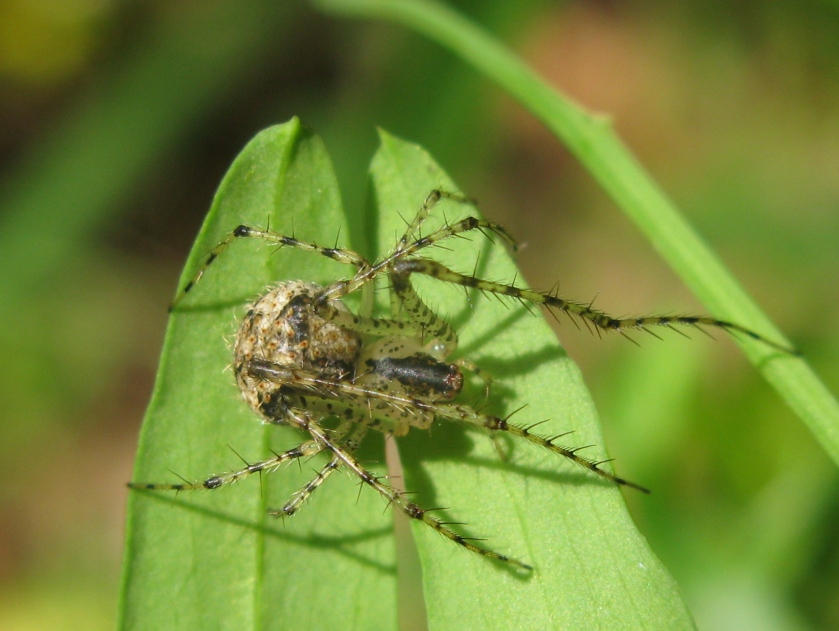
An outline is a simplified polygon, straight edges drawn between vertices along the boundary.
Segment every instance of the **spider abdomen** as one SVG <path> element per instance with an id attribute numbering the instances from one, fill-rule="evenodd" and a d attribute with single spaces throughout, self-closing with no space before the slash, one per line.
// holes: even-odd
<path id="1" fill-rule="evenodd" d="M 330 380 L 352 379 L 361 349 L 361 337 L 355 332 L 325 320 L 315 312 L 314 299 L 323 289 L 320 285 L 299 281 L 287 281 L 275 285 L 249 307 L 241 323 L 235 339 L 233 368 L 244 399 L 255 411 L 264 416 L 264 402 L 278 394 L 284 385 L 281 381 L 264 379 L 252 365 L 272 366 L 277 370 L 292 370 Z M 337 299 L 329 303 L 341 311 L 347 311 L 346 307 Z M 266 420 L 277 422 L 273 417 Z"/>

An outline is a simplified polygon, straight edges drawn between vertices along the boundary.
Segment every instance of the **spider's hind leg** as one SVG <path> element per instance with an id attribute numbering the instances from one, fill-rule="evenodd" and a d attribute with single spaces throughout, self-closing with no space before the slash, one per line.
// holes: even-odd
<path id="1" fill-rule="evenodd" d="M 294 515 L 324 481 L 342 465 L 341 460 L 333 455 L 329 462 L 316 472 L 316 476 L 290 498 L 280 509 L 269 511 L 270 516 L 287 517 Z M 351 428 L 349 422 L 341 426 L 349 431 L 340 431 L 335 440 L 349 453 L 354 453 L 366 434 L 369 428 L 363 425 L 357 425 Z"/>
<path id="2" fill-rule="evenodd" d="M 356 475 L 362 482 L 375 490 L 391 505 L 409 517 L 425 524 L 467 550 L 485 557 L 513 565 L 528 571 L 532 569 L 530 565 L 475 544 L 472 539 L 459 534 L 449 528 L 447 523 L 430 515 L 429 511 L 406 499 L 406 494 L 395 490 L 380 477 L 368 471 L 349 451 L 339 444 L 335 443 L 329 435 L 319 424 L 309 417 L 296 414 L 294 410 L 286 409 L 286 419 L 288 423 L 310 434 L 314 440 L 333 453 L 334 457 Z"/>
<path id="3" fill-rule="evenodd" d="M 242 469 L 210 477 L 202 481 L 177 483 L 145 483 L 131 482 L 127 485 L 132 489 L 181 491 L 203 489 L 212 490 L 235 483 L 255 473 L 269 473 L 274 471 L 286 462 L 314 455 L 323 450 L 323 446 L 314 441 L 307 441 L 297 447 L 275 455 L 271 458 L 248 464 Z"/>
<path id="4" fill-rule="evenodd" d="M 424 404 L 424 407 L 438 417 L 465 423 L 475 427 L 479 427 L 489 430 L 493 433 L 502 432 L 514 437 L 522 438 L 534 444 L 547 449 L 558 455 L 562 456 L 594 474 L 617 485 L 630 487 L 648 494 L 648 489 L 618 476 L 601 467 L 610 460 L 595 461 L 576 454 L 585 447 L 570 448 L 561 445 L 556 442 L 563 434 L 555 436 L 543 436 L 532 431 L 539 423 L 532 424 L 528 426 L 521 426 L 509 423 L 507 419 L 479 412 L 466 404 L 436 402 Z"/>

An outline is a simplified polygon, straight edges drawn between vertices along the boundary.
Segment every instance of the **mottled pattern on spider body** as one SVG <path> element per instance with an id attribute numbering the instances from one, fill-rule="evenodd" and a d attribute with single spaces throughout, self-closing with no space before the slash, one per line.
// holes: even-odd
<path id="1" fill-rule="evenodd" d="M 239 388 L 250 407 L 269 422 L 277 422 L 277 418 L 266 414 L 265 407 L 273 397 L 279 397 L 285 385 L 268 380 L 254 373 L 251 367 L 255 359 L 282 368 L 291 368 L 323 377 L 338 380 L 354 374 L 361 347 L 360 335 L 346 328 L 337 325 L 317 315 L 313 307 L 313 301 L 323 289 L 319 285 L 298 281 L 287 281 L 275 285 L 249 307 L 235 338 L 233 367 Z M 333 300 L 334 309 L 349 312 L 342 303 Z"/>
<path id="2" fill-rule="evenodd" d="M 539 423 L 523 426 L 456 401 L 465 381 L 461 368 L 481 378 L 489 388 L 490 377 L 468 358 L 449 360 L 459 341 L 454 328 L 430 309 L 415 291 L 410 276 L 417 274 L 458 286 L 545 307 L 555 315 L 563 313 L 601 331 L 648 330 L 655 325 L 666 328 L 708 326 L 745 334 L 784 352 L 795 352 L 739 325 L 703 316 L 657 316 L 622 319 L 552 294 L 461 274 L 419 253 L 444 240 L 475 231 L 497 236 L 511 249 L 516 245 L 500 225 L 472 216 L 421 235 L 421 227 L 441 198 L 468 204 L 463 195 L 437 190 L 430 192 L 413 221 L 391 251 L 373 265 L 353 250 L 323 247 L 287 236 L 240 225 L 214 249 L 172 305 L 176 306 L 234 240 L 245 238 L 261 239 L 276 246 L 301 249 L 356 267 L 353 277 L 323 286 L 296 280 L 278 282 L 248 307 L 235 339 L 233 369 L 244 400 L 265 422 L 295 426 L 308 439 L 298 446 L 235 471 L 191 483 L 165 484 L 131 483 L 132 488 L 167 490 L 215 489 L 257 473 L 273 471 L 289 462 L 324 452 L 331 457 L 311 480 L 271 515 L 292 516 L 335 470 L 346 468 L 383 497 L 388 504 L 474 553 L 530 570 L 529 565 L 475 543 L 429 513 L 361 465 L 353 455 L 370 429 L 400 437 L 413 428 L 427 429 L 437 419 L 455 421 L 492 432 L 504 432 L 560 455 L 610 483 L 646 490 L 602 467 L 606 463 L 579 456 L 579 448 L 561 446 L 557 436 L 543 436 L 532 431 Z M 341 299 L 360 290 L 363 305 L 371 305 L 373 285 L 380 278 L 389 282 L 391 312 L 388 318 L 373 317 L 370 306 L 351 313 Z"/>

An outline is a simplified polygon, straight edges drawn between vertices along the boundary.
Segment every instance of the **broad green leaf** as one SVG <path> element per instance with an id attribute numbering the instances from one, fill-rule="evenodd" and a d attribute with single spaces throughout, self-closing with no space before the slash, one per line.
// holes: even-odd
<path id="1" fill-rule="evenodd" d="M 310 478 L 323 460 L 313 459 L 265 476 L 214 491 L 173 494 L 132 491 L 129 505 L 127 550 L 123 576 L 122 629 L 392 629 L 395 625 L 395 572 L 391 519 L 374 493 L 359 493 L 349 476 L 335 475 L 295 517 L 286 523 L 266 515 L 267 508 L 279 506 Z M 134 479 L 147 482 L 178 481 L 170 470 L 191 480 L 243 466 L 233 449 L 251 462 L 269 456 L 270 449 L 285 450 L 304 440 L 290 428 L 263 425 L 242 401 L 230 370 L 230 339 L 247 302 L 277 279 L 301 279 L 324 283 L 353 271 L 325 258 L 289 249 L 278 250 L 253 240 L 239 240 L 220 256 L 170 318 L 155 391 L 143 426 Z M 192 277 L 210 250 L 238 225 L 264 226 L 320 243 L 333 244 L 339 232 L 347 234 L 332 166 L 320 140 L 294 121 L 263 131 L 241 152 L 222 183 L 188 261 L 180 286 Z"/>
<path id="2" fill-rule="evenodd" d="M 531 577 L 523 577 L 509 568 L 461 550 L 420 523 L 414 526 L 423 569 L 430 629 L 585 629 L 692 628 L 693 624 L 675 584 L 632 523 L 619 490 L 557 456 L 521 442 L 501 441 L 502 451 L 510 452 L 507 461 L 502 460 L 488 436 L 439 419 L 429 432 L 416 430 L 400 441 L 408 489 L 420 492 L 414 499 L 425 507 L 444 506 L 443 519 L 469 524 L 461 528 L 466 535 L 487 538 L 482 544 L 535 566 Z M 416 283 L 431 307 L 456 324 L 462 340 L 456 357 L 469 357 L 496 378 L 487 412 L 504 415 L 526 406 L 511 419 L 525 425 L 551 418 L 538 430 L 552 435 L 575 430 L 565 441 L 572 446 L 596 445 L 585 454 L 598 459 L 607 457 L 596 413 L 576 365 L 566 356 L 543 316 L 480 294 L 465 297 L 463 289 L 420 278 Z M 457 187 L 422 149 L 381 132 L 381 146 L 372 163 L 372 187 L 379 218 L 379 252 L 390 249 L 430 190 L 438 187 L 455 192 Z M 500 243 L 492 244 L 478 232 L 470 240 L 452 239 L 429 254 L 459 272 L 477 274 L 489 280 L 513 281 L 517 269 Z M 454 221 L 476 210 L 449 201 L 440 203 L 422 233 L 426 234 L 445 219 Z M 471 394 L 482 404 L 480 383 Z"/>
<path id="3" fill-rule="evenodd" d="M 415 430 L 401 440 L 407 485 L 423 507 L 446 506 L 441 518 L 468 524 L 458 527 L 465 535 L 487 537 L 486 546 L 534 565 L 532 576 L 462 550 L 421 523 L 413 525 L 422 563 L 425 598 L 431 628 L 689 628 L 693 625 L 673 582 L 631 522 L 619 489 L 532 445 L 500 440 L 498 450 L 485 434 L 439 420 L 430 431 Z M 380 497 L 347 476 L 332 476 L 298 515 L 284 524 L 266 515 L 267 508 L 279 506 L 311 477 L 322 459 L 303 464 L 211 492 L 132 492 L 123 591 L 122 627 L 128 629 L 190 628 L 277 629 L 294 628 L 389 629 L 396 628 L 396 571 L 391 517 Z M 290 428 L 263 426 L 241 400 L 231 373 L 223 370 L 230 360 L 228 343 L 246 303 L 276 279 L 303 279 L 323 283 L 348 275 L 352 270 L 311 253 L 242 240 L 233 243 L 208 269 L 202 280 L 172 314 L 155 391 L 144 426 L 135 474 L 136 482 L 178 481 L 170 469 L 191 480 L 242 466 L 231 448 L 251 462 L 304 440 Z M 541 315 L 429 279 L 416 278 L 416 286 L 432 307 L 455 324 L 462 337 L 456 356 L 474 360 L 496 378 L 488 410 L 501 416 L 526 405 L 513 419 L 525 425 L 550 418 L 540 429 L 549 434 L 576 430 L 566 441 L 573 446 L 593 444 L 590 457 L 607 457 L 594 410 L 576 367 L 566 356 Z M 344 222 L 331 166 L 320 141 L 293 121 L 259 134 L 238 157 L 221 186 L 185 270 L 181 286 L 191 279 L 209 251 L 239 224 L 259 225 L 331 246 Z M 423 150 L 384 133 L 371 169 L 370 223 L 380 254 L 389 250 L 432 188 L 458 189 Z M 470 239 L 453 239 L 427 253 L 457 270 L 493 280 L 511 281 L 517 273 L 504 248 L 477 233 Z M 476 210 L 449 201 L 441 203 L 423 231 Z M 380 437 L 361 456 L 375 471 L 384 471 Z M 481 385 L 474 379 L 462 400 L 483 406 Z"/>

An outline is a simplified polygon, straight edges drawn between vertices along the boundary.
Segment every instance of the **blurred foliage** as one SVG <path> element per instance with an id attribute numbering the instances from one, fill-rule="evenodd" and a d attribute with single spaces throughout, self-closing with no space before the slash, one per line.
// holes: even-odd
<path id="1" fill-rule="evenodd" d="M 525 246 L 518 257 L 530 284 L 545 289 L 560 280 L 562 292 L 621 314 L 697 309 L 691 298 L 557 141 L 505 97 L 439 48 L 394 26 L 327 19 L 302 4 L 268 2 L 115 3 L 104 0 L 0 3 L 0 113 L 0 308 L 6 361 L 0 371 L 0 618 L 8 628 L 110 628 L 116 606 L 124 502 L 138 426 L 149 395 L 175 280 L 215 188 L 236 152 L 261 128 L 297 115 L 323 137 L 333 157 L 347 208 L 361 212 L 366 166 L 376 144 L 375 125 L 423 144 L 494 219 L 508 226 Z M 573 2 L 467 0 L 452 3 L 519 51 L 541 74 L 588 107 L 612 116 L 623 139 L 836 392 L 839 379 L 839 294 L 836 290 L 839 251 L 839 6 L 824 2 L 723 3 Z M 727 340 L 644 340 L 640 349 L 616 339 L 601 340 L 563 324 L 561 341 L 584 369 L 622 473 L 655 489 L 649 498 L 627 497 L 641 531 L 679 582 L 701 628 L 823 629 L 839 627 L 839 494 L 836 471 L 811 437 Z"/>

